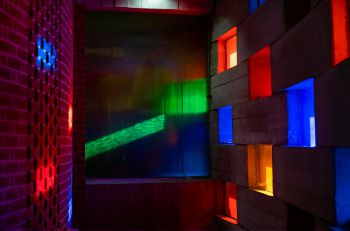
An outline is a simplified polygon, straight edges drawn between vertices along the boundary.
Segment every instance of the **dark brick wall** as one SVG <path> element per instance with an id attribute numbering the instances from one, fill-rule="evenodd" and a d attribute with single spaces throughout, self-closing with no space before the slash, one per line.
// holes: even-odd
<path id="1" fill-rule="evenodd" d="M 73 220 L 74 227 L 83 227 L 85 223 L 84 212 L 85 214 L 85 200 L 84 202 L 85 194 L 85 141 L 85 99 L 86 61 L 85 51 L 86 43 L 86 14 L 85 5 L 78 4 L 74 6 L 74 81 L 74 102 L 74 109 L 73 122 L 74 126 L 73 133 L 73 150 L 74 154 L 73 161 L 73 195 L 74 199 L 73 204 L 73 209 L 75 213 Z"/>
<path id="2" fill-rule="evenodd" d="M 72 102 L 72 82 L 73 78 L 72 65 L 72 29 L 72 1 L 47 1 L 31 0 L 15 1 L 3 0 L 0 4 L 1 19 L 0 24 L 1 55 L 0 64 L 0 86 L 1 90 L 0 123 L 0 153 L 0 230 L 9 230 L 27 228 L 57 228 L 61 229 L 69 226 L 68 218 L 69 202 L 71 193 L 72 145 L 71 129 L 69 127 L 69 109 Z M 38 68 L 36 64 L 37 44 L 38 36 L 42 37 L 55 46 L 57 52 L 56 69 L 51 71 Z"/>

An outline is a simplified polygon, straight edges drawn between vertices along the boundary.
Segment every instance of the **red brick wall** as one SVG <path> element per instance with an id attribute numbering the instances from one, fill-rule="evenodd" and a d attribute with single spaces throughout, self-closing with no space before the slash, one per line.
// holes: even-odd
<path id="1" fill-rule="evenodd" d="M 72 59 L 72 35 L 73 31 L 72 2 L 68 0 L 24 0 L 20 1 L 2 0 L 0 4 L 0 98 L 0 221 L 0 230 L 9 230 L 23 228 L 63 228 L 68 226 L 68 206 L 71 192 L 72 156 L 72 132 L 69 126 L 69 109 L 72 104 L 72 82 L 73 78 Z M 36 63 L 37 49 L 37 40 L 39 35 L 55 46 L 57 51 L 56 70 L 48 71 L 38 68 Z"/>
<path id="2" fill-rule="evenodd" d="M 85 35 L 86 33 L 86 11 L 84 5 L 78 4 L 74 6 L 74 84 L 74 109 L 73 122 L 74 126 L 73 135 L 73 153 L 74 151 L 73 163 L 74 167 L 73 172 L 73 195 L 74 199 L 73 204 L 75 215 L 73 219 L 73 223 L 74 227 L 83 227 L 85 223 L 84 217 L 85 209 L 85 170 L 85 90 L 86 68 L 86 59 L 85 55 L 86 39 Z"/>

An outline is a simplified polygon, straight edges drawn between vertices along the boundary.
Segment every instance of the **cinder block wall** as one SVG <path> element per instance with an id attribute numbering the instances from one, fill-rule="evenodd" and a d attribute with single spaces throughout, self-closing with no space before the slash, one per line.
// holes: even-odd
<path id="1" fill-rule="evenodd" d="M 301 17 L 295 17 L 299 0 L 293 3 L 296 8 L 290 7 L 292 1 L 284 0 L 266 0 L 255 12 L 249 14 L 249 0 L 218 0 L 214 6 L 211 29 L 210 58 L 211 108 L 210 114 L 212 174 L 213 178 L 237 184 L 238 223 L 248 230 L 311 230 L 302 225 L 311 222 L 314 230 L 332 230 L 332 227 L 339 227 L 346 231 L 344 224 L 339 224 L 335 199 L 337 187 L 336 177 L 337 157 L 335 153 L 336 147 L 350 147 L 350 108 L 347 103 L 350 99 L 350 63 L 349 58 L 337 65 L 332 66 L 332 32 L 330 0 L 310 1 L 310 10 Z M 316 129 L 316 148 L 288 147 L 288 118 L 286 94 L 283 89 L 312 77 L 316 79 L 314 83 Z M 248 188 L 247 159 L 247 148 L 248 144 L 273 144 L 273 197 Z M 272 96 L 249 100 L 249 58 L 265 46 L 270 46 Z M 237 29 L 237 43 L 238 65 L 221 73 L 217 74 L 218 56 L 218 48 L 217 39 L 235 25 Z M 224 145 L 218 143 L 218 108 L 232 104 L 233 145 Z"/>
<path id="2" fill-rule="evenodd" d="M 27 229 L 32 230 L 63 229 L 69 227 L 69 219 L 71 212 L 69 208 L 69 202 L 71 198 L 72 150 L 71 122 L 70 118 L 72 102 L 73 58 L 73 20 L 72 1 L 68 0 L 24 0 L 20 1 L 2 0 L 0 4 L 0 90 L 0 212 L 0 230 L 18 230 Z M 39 36 L 54 46 L 57 52 L 56 61 L 56 67 L 53 71 L 38 67 L 36 59 L 38 55 L 38 40 Z"/>

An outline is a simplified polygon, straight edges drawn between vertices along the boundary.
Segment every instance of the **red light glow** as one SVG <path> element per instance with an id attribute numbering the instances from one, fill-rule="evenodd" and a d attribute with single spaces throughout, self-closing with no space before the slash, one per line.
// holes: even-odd
<path id="1" fill-rule="evenodd" d="M 218 45 L 218 67 L 217 72 L 220 73 L 224 71 L 237 65 L 237 39 L 236 32 L 237 34 L 237 29 L 235 26 L 217 39 Z"/>
<path id="2" fill-rule="evenodd" d="M 225 205 L 225 214 L 229 217 L 234 219 L 237 220 L 237 188 L 236 184 L 227 182 L 226 184 L 226 188 Z"/>
<path id="3" fill-rule="evenodd" d="M 250 99 L 252 100 L 263 97 L 271 96 L 272 92 L 271 81 L 271 76 L 270 53 L 270 48 L 271 47 L 267 46 L 249 58 L 249 75 L 250 95 Z"/>
<path id="4" fill-rule="evenodd" d="M 345 59 L 349 57 L 350 52 L 349 17 L 349 4 L 347 0 L 331 0 L 331 13 L 333 29 L 333 59 L 332 61 L 334 66 L 336 65 Z"/>
<path id="5" fill-rule="evenodd" d="M 48 188 L 53 188 L 53 187 L 55 183 L 55 167 L 52 162 L 46 166 L 42 166 L 36 169 L 36 184 L 37 185 L 36 190 L 36 195 L 39 196 L 41 191 L 43 194 L 45 193 L 50 189 Z"/>
<path id="6" fill-rule="evenodd" d="M 73 124 L 73 109 L 71 105 L 69 106 L 68 117 L 68 124 L 69 132 L 73 131 L 72 130 Z"/>
<path id="7" fill-rule="evenodd" d="M 220 216 L 220 214 L 218 217 L 223 220 L 225 220 L 225 221 L 230 223 L 233 224 L 238 224 L 237 220 L 234 219 L 229 217 L 224 216 Z"/>

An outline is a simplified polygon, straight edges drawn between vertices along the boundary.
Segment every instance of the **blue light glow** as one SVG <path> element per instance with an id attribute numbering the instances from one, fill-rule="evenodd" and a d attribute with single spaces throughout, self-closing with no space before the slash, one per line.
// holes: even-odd
<path id="1" fill-rule="evenodd" d="M 218 116 L 219 136 L 219 143 L 222 144 L 232 144 L 233 142 L 233 137 L 232 118 L 232 107 L 231 105 L 229 106 L 222 107 L 218 109 Z"/>
<path id="2" fill-rule="evenodd" d="M 55 47 L 50 43 L 45 40 L 47 39 L 41 38 L 39 35 L 38 37 L 37 42 L 37 47 L 38 51 L 37 53 L 36 62 L 38 69 L 43 69 L 48 71 L 52 69 L 55 70 L 56 66 L 56 59 L 57 53 Z"/>
<path id="3" fill-rule="evenodd" d="M 336 215 L 337 226 L 345 229 L 343 230 L 349 230 L 350 226 L 350 180 L 349 182 L 350 174 L 350 148 L 336 148 L 335 151 L 335 178 L 336 186 L 335 193 Z"/>
<path id="4" fill-rule="evenodd" d="M 208 158 L 203 158 L 203 153 L 207 153 L 205 149 L 208 147 L 205 145 L 190 145 L 186 147 L 185 146 L 184 155 L 184 175 L 188 177 L 208 176 Z"/>
<path id="5" fill-rule="evenodd" d="M 69 201 L 68 206 L 68 223 L 72 222 L 71 221 L 73 208 L 72 210 L 72 197 Z"/>
<path id="6" fill-rule="evenodd" d="M 249 6 L 249 10 L 250 14 L 254 13 L 257 9 L 259 7 L 266 1 L 264 0 L 250 0 Z"/>
<path id="7" fill-rule="evenodd" d="M 288 121 L 288 145 L 291 146 L 312 147 L 316 147 L 316 132 L 315 123 L 314 100 L 314 78 L 309 79 L 294 85 L 286 89 L 287 93 L 287 99 Z"/>

